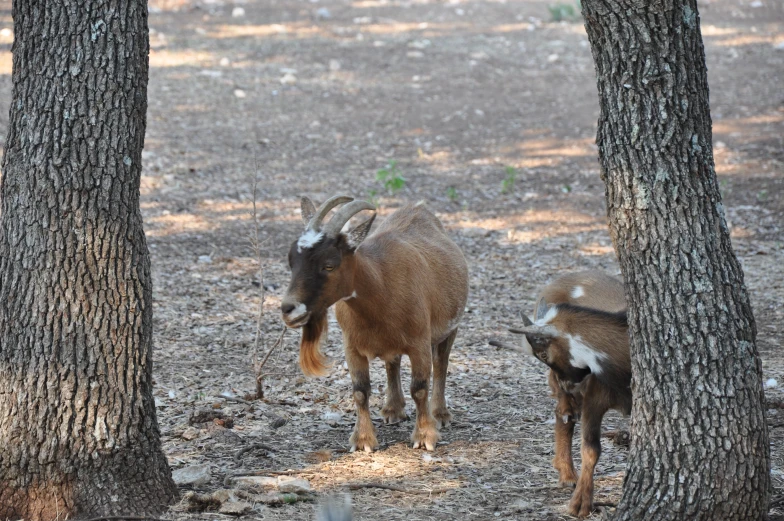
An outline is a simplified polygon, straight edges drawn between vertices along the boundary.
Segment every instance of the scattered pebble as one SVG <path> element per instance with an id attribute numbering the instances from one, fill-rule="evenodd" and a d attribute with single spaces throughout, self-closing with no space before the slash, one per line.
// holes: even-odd
<path id="1" fill-rule="evenodd" d="M 195 486 L 205 485 L 211 480 L 211 465 L 207 464 L 202 465 L 195 465 L 177 469 L 172 472 L 172 478 L 178 486 L 188 485 Z"/>
<path id="2" fill-rule="evenodd" d="M 244 8 L 242 7 L 234 7 L 232 11 L 232 17 L 237 18 L 244 17 L 246 13 Z"/>
<path id="3" fill-rule="evenodd" d="M 773 378 L 769 378 L 765 383 L 765 388 L 770 389 L 770 388 L 774 388 L 778 386 L 777 380 Z"/>
<path id="4" fill-rule="evenodd" d="M 246 97 L 246 93 L 244 90 L 240 89 L 235 89 L 234 92 L 235 97 L 240 98 L 244 98 Z"/>
<path id="5" fill-rule="evenodd" d="M 559 55 L 557 54 L 550 54 L 547 58 L 547 60 L 550 64 L 559 60 Z"/>
<path id="6" fill-rule="evenodd" d="M 280 83 L 284 85 L 293 85 L 297 83 L 297 77 L 293 74 L 289 72 L 286 72 L 280 79 Z"/>
<path id="7" fill-rule="evenodd" d="M 316 10 L 316 18 L 326 20 L 331 18 L 331 13 L 328 8 L 324 7 L 321 7 Z"/>

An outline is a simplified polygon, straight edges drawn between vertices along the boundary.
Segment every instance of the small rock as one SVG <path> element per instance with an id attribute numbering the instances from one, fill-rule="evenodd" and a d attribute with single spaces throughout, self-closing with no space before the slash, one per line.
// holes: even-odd
<path id="1" fill-rule="evenodd" d="M 310 493 L 311 488 L 308 480 L 291 476 L 280 476 L 277 478 L 278 482 L 278 489 L 283 493 Z"/>
<path id="2" fill-rule="evenodd" d="M 782 41 L 775 45 L 775 49 L 780 50 L 784 50 L 784 40 L 782 40 Z"/>
<path id="3" fill-rule="evenodd" d="M 185 429 L 181 435 L 182 438 L 188 441 L 194 440 L 195 439 L 199 437 L 199 430 L 193 427 L 189 427 Z"/>
<path id="4" fill-rule="evenodd" d="M 557 54 L 552 54 L 547 57 L 547 60 L 550 64 L 559 60 L 559 55 Z"/>
<path id="5" fill-rule="evenodd" d="M 242 501 L 227 501 L 220 506 L 219 513 L 223 514 L 232 515 L 236 515 L 238 516 L 252 511 L 253 507 L 250 503 Z"/>
<path id="6" fill-rule="evenodd" d="M 235 97 L 240 98 L 244 98 L 246 97 L 246 93 L 244 90 L 240 89 L 235 89 L 234 92 Z"/>
<path id="7" fill-rule="evenodd" d="M 200 263 L 204 263 L 208 264 L 212 263 L 212 259 L 210 255 L 202 255 L 198 257 L 198 262 Z"/>
<path id="8" fill-rule="evenodd" d="M 407 53 L 407 57 L 412 58 L 420 58 L 424 56 L 424 55 L 425 54 L 420 51 L 410 51 L 408 52 Z"/>
<path id="9" fill-rule="evenodd" d="M 773 388 L 777 387 L 778 384 L 776 379 L 772 378 L 769 378 L 765 383 L 765 388 Z"/>
<path id="10" fill-rule="evenodd" d="M 231 64 L 230 58 L 224 57 L 219 61 L 220 66 L 227 67 Z"/>
<path id="11" fill-rule="evenodd" d="M 297 77 L 293 74 L 288 72 L 284 74 L 284 76 L 280 79 L 280 83 L 284 85 L 292 85 L 296 83 L 297 81 Z"/>
<path id="12" fill-rule="evenodd" d="M 329 70 L 332 71 L 337 71 L 341 69 L 341 63 L 340 61 L 335 59 L 331 59 L 330 61 L 329 59 Z"/>
<path id="13" fill-rule="evenodd" d="M 187 485 L 198 486 L 208 484 L 211 478 L 211 467 L 208 463 L 203 465 L 196 465 L 174 470 L 172 473 L 172 478 L 177 485 L 180 486 Z"/>
<path id="14" fill-rule="evenodd" d="M 755 8 L 761 7 L 764 5 L 762 1 L 758 0 L 753 0 L 749 5 L 750 7 Z"/>
<path id="15" fill-rule="evenodd" d="M 329 10 L 325 7 L 322 7 L 316 10 L 316 16 L 318 19 L 322 19 L 326 20 L 331 18 L 331 14 Z"/>
<path id="16" fill-rule="evenodd" d="M 262 476 L 240 476 L 232 479 L 231 482 L 236 487 L 245 489 L 270 490 L 274 490 L 278 488 L 278 481 L 276 477 Z"/>
<path id="17" fill-rule="evenodd" d="M 408 47 L 410 47 L 416 49 L 425 49 L 431 46 L 431 41 L 428 39 L 424 39 L 422 40 L 416 40 L 408 43 Z"/>
<path id="18" fill-rule="evenodd" d="M 342 419 L 342 413 L 335 411 L 327 411 L 322 415 L 322 419 L 328 424 L 333 425 L 339 423 Z"/>
<path id="19" fill-rule="evenodd" d="M 246 13 L 244 8 L 240 7 L 234 7 L 232 11 L 232 17 L 237 18 L 244 17 Z"/>

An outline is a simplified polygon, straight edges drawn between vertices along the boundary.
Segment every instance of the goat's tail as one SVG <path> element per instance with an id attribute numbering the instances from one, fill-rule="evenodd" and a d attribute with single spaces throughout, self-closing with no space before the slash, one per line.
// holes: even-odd
<path id="1" fill-rule="evenodd" d="M 326 336 L 328 327 L 327 316 L 325 313 L 322 317 L 312 317 L 308 323 L 303 327 L 300 348 L 299 364 L 304 374 L 312 377 L 323 376 L 327 373 L 328 367 L 326 363 L 326 358 L 321 352 L 320 347 L 323 340 Z"/>
<path id="2" fill-rule="evenodd" d="M 316 517 L 316 521 L 352 521 L 352 510 L 350 496 L 346 495 L 344 500 L 341 504 L 336 498 L 332 498 L 323 503 L 318 509 Z"/>

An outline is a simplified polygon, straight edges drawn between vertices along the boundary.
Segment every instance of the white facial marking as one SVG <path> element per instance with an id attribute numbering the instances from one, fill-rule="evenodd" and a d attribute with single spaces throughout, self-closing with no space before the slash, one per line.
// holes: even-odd
<path id="1" fill-rule="evenodd" d="M 346 297 L 344 297 L 340 300 L 346 301 L 357 297 L 357 295 L 356 291 L 353 291 L 352 294 Z"/>
<path id="2" fill-rule="evenodd" d="M 600 374 L 603 370 L 602 362 L 609 357 L 607 354 L 596 351 L 588 345 L 584 343 L 579 335 L 577 336 L 565 335 L 569 342 L 570 354 L 571 355 L 570 362 L 574 367 L 581 368 L 589 368 L 593 374 Z"/>
<path id="3" fill-rule="evenodd" d="M 571 298 L 576 299 L 581 297 L 585 294 L 584 290 L 582 286 L 576 286 L 572 289 L 571 294 Z"/>
<path id="4" fill-rule="evenodd" d="M 303 315 L 307 312 L 307 309 L 305 305 L 301 303 L 299 303 L 292 311 L 287 314 L 287 317 L 294 319 L 299 317 Z"/>
<path id="5" fill-rule="evenodd" d="M 554 319 L 557 315 L 558 310 L 556 306 L 551 306 L 548 310 L 545 316 L 535 322 L 535 326 L 542 326 L 546 325 Z"/>
<path id="6" fill-rule="evenodd" d="M 302 249 L 306 249 L 311 248 L 320 242 L 324 237 L 324 233 L 311 230 L 307 230 L 299 239 L 297 243 L 297 248 L 299 253 L 301 253 Z"/>

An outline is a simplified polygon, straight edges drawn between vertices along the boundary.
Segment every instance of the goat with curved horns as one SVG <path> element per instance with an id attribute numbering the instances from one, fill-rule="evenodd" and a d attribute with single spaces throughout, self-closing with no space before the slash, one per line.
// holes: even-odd
<path id="1" fill-rule="evenodd" d="M 336 195 L 317 208 L 306 196 L 301 203 L 305 231 L 291 246 L 288 258 L 293 277 L 281 304 L 282 318 L 290 328 L 303 327 L 300 349 L 300 366 L 307 376 L 323 375 L 327 369 L 320 345 L 327 328 L 327 309 L 336 303 L 336 316 L 342 330 L 347 363 L 353 383 L 353 395 L 357 409 L 357 422 L 350 439 L 352 450 L 373 451 L 378 445 L 368 406 L 370 392 L 369 361 L 377 357 L 385 360 L 387 376 L 386 401 L 382 411 L 386 423 L 393 423 L 406 418 L 400 375 L 401 355 L 408 355 L 412 366 L 411 395 L 416 405 L 417 417 L 412 439 L 414 448 L 433 449 L 440 438 L 439 428 L 449 424 L 451 415 L 446 406 L 444 391 L 449 356 L 466 303 L 468 287 L 467 265 L 461 250 L 447 235 L 439 220 L 421 204 L 405 206 L 394 213 L 369 236 L 375 214 L 348 232 L 341 231 L 351 217 L 361 211 L 375 209 L 370 203 Z M 332 209 L 343 204 L 327 224 L 322 221 Z M 431 369 L 434 374 L 432 400 L 428 403 Z"/>
<path id="2" fill-rule="evenodd" d="M 560 276 L 543 289 L 538 300 L 535 313 L 535 324 L 523 315 L 524 328 L 510 329 L 513 333 L 525 335 L 527 342 L 521 349 L 491 340 L 492 345 L 510 348 L 534 356 L 549 366 L 549 385 L 557 400 L 555 419 L 555 451 L 554 466 L 559 472 L 559 484 L 564 485 L 577 485 L 569 506 L 569 514 L 583 519 L 593 511 L 593 473 L 601 451 L 601 424 L 604 414 L 611 408 L 626 414 L 630 413 L 632 402 L 630 385 L 631 369 L 624 286 L 620 280 L 598 271 L 587 271 Z M 582 469 L 578 480 L 574 467 L 572 456 L 572 439 L 577 419 L 581 420 L 582 438 Z"/>

